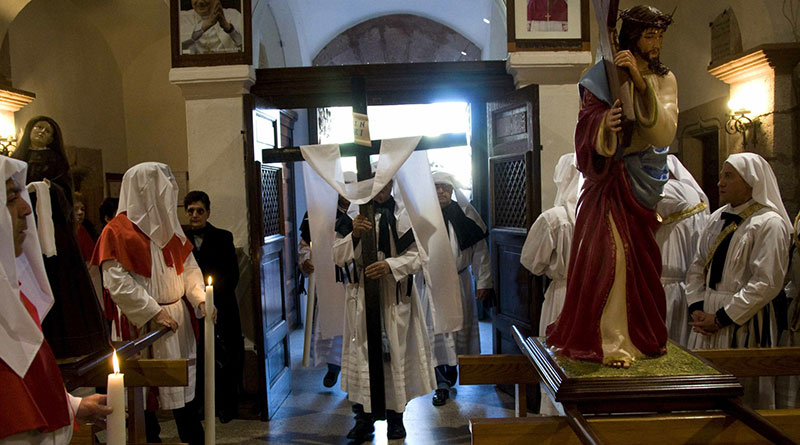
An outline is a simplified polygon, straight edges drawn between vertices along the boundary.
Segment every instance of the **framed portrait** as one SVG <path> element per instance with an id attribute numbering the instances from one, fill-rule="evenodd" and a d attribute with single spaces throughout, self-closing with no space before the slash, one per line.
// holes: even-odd
<path id="1" fill-rule="evenodd" d="M 538 50 L 575 50 L 586 51 L 590 50 L 590 23 L 589 0 L 507 0 L 507 26 L 508 48 L 509 52 L 515 51 Z"/>
<path id="2" fill-rule="evenodd" d="M 172 67 L 205 66 L 244 64 L 248 65 L 252 63 L 252 43 L 251 0 L 170 0 Z"/>
<path id="3" fill-rule="evenodd" d="M 178 208 L 183 207 L 183 200 L 189 191 L 189 175 L 188 171 L 173 171 L 174 176 L 178 187 Z"/>
<path id="4" fill-rule="evenodd" d="M 122 173 L 105 173 L 106 189 L 106 196 L 113 198 L 120 198 L 120 193 L 121 185 L 124 174 Z"/>

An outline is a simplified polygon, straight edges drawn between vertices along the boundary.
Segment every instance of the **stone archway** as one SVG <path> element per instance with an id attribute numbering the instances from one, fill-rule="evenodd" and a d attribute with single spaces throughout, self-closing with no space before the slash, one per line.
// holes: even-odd
<path id="1" fill-rule="evenodd" d="M 317 55 L 312 62 L 313 66 L 347 65 L 385 63 L 409 63 L 463 61 L 476 61 L 481 59 L 481 49 L 461 34 L 451 28 L 432 20 L 420 16 L 408 14 L 396 14 L 378 17 L 358 24 L 343 32 L 330 41 Z"/>

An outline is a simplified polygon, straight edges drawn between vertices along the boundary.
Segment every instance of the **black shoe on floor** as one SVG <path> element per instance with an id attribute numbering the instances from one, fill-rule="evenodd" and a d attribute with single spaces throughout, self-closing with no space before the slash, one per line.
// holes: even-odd
<path id="1" fill-rule="evenodd" d="M 219 412 L 219 418 L 221 423 L 226 424 L 230 422 L 234 419 L 238 417 L 238 413 L 227 410 L 223 410 Z"/>
<path id="2" fill-rule="evenodd" d="M 362 442 L 366 437 L 374 432 L 374 425 L 372 419 L 365 417 L 356 418 L 356 422 L 354 427 L 347 433 L 347 438 L 353 440 L 357 442 Z"/>
<path id="3" fill-rule="evenodd" d="M 337 382 L 339 376 L 339 372 L 328 370 L 323 379 L 323 385 L 328 388 L 330 388 L 334 386 Z"/>
<path id="4" fill-rule="evenodd" d="M 432 401 L 433 406 L 442 406 L 446 404 L 446 401 L 449 397 L 449 389 L 436 389 L 433 396 Z"/>
<path id="5" fill-rule="evenodd" d="M 403 424 L 402 420 L 398 422 L 387 422 L 387 439 L 391 440 L 398 439 L 402 439 L 406 437 L 406 431 Z"/>

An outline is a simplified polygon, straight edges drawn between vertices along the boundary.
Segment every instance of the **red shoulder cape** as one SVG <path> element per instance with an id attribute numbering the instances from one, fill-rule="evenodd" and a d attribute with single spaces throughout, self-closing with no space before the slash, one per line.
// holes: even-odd
<path id="1" fill-rule="evenodd" d="M 152 268 L 150 253 L 150 239 L 128 219 L 126 213 L 121 213 L 107 224 L 96 244 L 91 261 L 95 265 L 101 265 L 103 261 L 114 259 L 127 269 L 145 277 L 150 277 Z M 187 240 L 184 244 L 175 234 L 162 250 L 165 262 L 168 267 L 174 267 L 179 275 L 183 272 L 183 264 L 193 250 L 193 245 Z"/>
<path id="2" fill-rule="evenodd" d="M 595 150 L 595 140 L 608 106 L 585 90 L 575 135 L 576 157 L 578 168 L 586 178 L 579 204 L 570 257 L 565 303 L 557 321 L 547 327 L 547 344 L 560 349 L 565 355 L 577 359 L 599 361 L 603 359 L 600 320 L 614 279 L 615 263 L 614 242 L 608 215 L 612 215 L 623 243 L 626 263 L 626 298 L 629 335 L 634 345 L 643 353 L 650 356 L 658 356 L 665 352 L 667 333 L 665 324 L 666 306 L 664 291 L 660 281 L 661 267 L 661 255 L 654 234 L 658 224 L 654 210 L 644 207 L 635 199 L 627 178 L 624 161 L 600 156 Z"/>
<path id="3" fill-rule="evenodd" d="M 61 374 L 53 354 L 46 340 L 44 340 L 25 376 L 21 378 L 4 362 L 0 360 L 0 411 L 0 439 L 26 431 L 37 430 L 43 433 L 49 433 L 70 424 L 70 409 Z M 31 316 L 39 325 L 36 307 L 21 293 L 20 298 Z"/>

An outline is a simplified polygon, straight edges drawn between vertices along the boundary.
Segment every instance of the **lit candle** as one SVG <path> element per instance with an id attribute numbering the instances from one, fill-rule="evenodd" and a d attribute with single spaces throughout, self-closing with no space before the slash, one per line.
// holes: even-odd
<path id="1" fill-rule="evenodd" d="M 307 299 L 305 325 L 304 330 L 304 346 L 302 362 L 302 366 L 306 367 L 309 366 L 310 358 L 312 331 L 312 325 L 314 316 L 315 298 L 315 275 L 312 271 L 308 277 Z M 309 243 L 309 248 L 310 251 L 309 260 L 310 262 L 313 254 L 313 243 Z"/>
<path id="2" fill-rule="evenodd" d="M 114 372 L 108 375 L 107 386 L 107 405 L 111 407 L 113 411 L 106 419 L 107 424 L 106 441 L 108 445 L 124 445 L 126 442 L 125 417 L 125 402 L 124 379 L 124 374 L 120 373 L 119 364 L 115 350 L 112 357 L 113 368 Z"/>
<path id="3" fill-rule="evenodd" d="M 205 445 L 211 445 L 215 443 L 215 355 L 215 350 L 213 314 L 214 310 L 214 292 L 212 284 L 212 279 L 209 275 L 206 288 L 205 303 L 206 316 L 205 317 L 205 406 Z"/>

